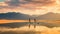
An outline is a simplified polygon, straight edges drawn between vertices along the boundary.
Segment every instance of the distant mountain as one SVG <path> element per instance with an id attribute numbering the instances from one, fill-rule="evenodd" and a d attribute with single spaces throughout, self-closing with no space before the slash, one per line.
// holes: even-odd
<path id="1" fill-rule="evenodd" d="M 49 12 L 49 13 L 42 15 L 37 16 L 35 15 L 30 16 L 30 15 L 19 13 L 13 12 L 9 12 L 7 13 L 0 13 L 0 19 L 14 19 L 27 20 L 28 18 L 35 19 L 33 18 L 44 20 L 60 20 L 60 14 L 56 13 Z"/>
<path id="2" fill-rule="evenodd" d="M 54 20 L 60 20 L 60 14 L 56 13 L 48 12 L 50 13 L 48 13 L 44 15 L 38 16 L 37 19 L 43 19 Z"/>
<path id="3" fill-rule="evenodd" d="M 8 12 L 10 13 L 0 13 L 0 19 L 16 19 L 27 20 L 29 18 L 33 18 L 29 15 L 20 13 L 12 12 Z"/>

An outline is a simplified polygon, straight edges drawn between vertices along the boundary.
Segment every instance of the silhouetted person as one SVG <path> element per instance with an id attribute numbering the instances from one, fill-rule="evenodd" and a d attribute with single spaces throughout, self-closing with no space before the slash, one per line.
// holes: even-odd
<path id="1" fill-rule="evenodd" d="M 36 19 L 34 19 L 35 24 L 36 23 Z"/>
<path id="2" fill-rule="evenodd" d="M 29 17 L 29 29 L 30 27 L 31 19 Z"/>
<path id="3" fill-rule="evenodd" d="M 34 19 L 34 24 L 35 22 L 34 27 L 35 29 L 36 27 L 36 19 Z"/>

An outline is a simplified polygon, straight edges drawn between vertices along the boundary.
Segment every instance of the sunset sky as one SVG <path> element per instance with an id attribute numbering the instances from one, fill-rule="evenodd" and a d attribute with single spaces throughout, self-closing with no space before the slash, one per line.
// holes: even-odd
<path id="1" fill-rule="evenodd" d="M 45 14 L 49 12 L 60 13 L 60 0 L 0 0 L 0 13 L 13 12 L 18 12 L 30 15 L 41 15 Z"/>
<path id="2" fill-rule="evenodd" d="M 11 33 L 19 34 L 20 33 L 21 34 L 21 33 L 28 34 L 30 33 L 31 34 L 32 33 L 32 34 L 60 34 L 60 0 L 0 0 L 0 33 L 5 34 L 7 33 L 8 34 L 8 33 L 11 34 Z M 55 13 L 59 13 L 59 14 L 55 14 Z M 15 13 L 15 12 L 18 12 L 18 13 Z M 49 28 L 49 27 L 52 27 L 52 28 Z M 42 15 L 41 17 L 40 15 Z M 5 23 L 7 23 L 6 25 Z M 17 32 L 17 33 L 14 32 Z M 32 25 L 30 26 L 30 25 Z M 37 31 L 35 32 L 35 31 Z M 30 33 L 30 32 L 32 32 Z M 9 13 L 8 12 L 9 12 Z M 50 12 L 50 13 L 49 12 Z M 27 15 L 26 15 L 27 14 Z M 27 23 L 28 22 L 28 23 Z M 28 25 L 28 26 L 27 25 Z M 29 26 L 29 27 L 28 27 Z M 25 31 L 26 31 L 26 32 Z M 25 32 L 25 33 L 24 32 Z M 37 33 L 38 32 L 38 33 Z"/>

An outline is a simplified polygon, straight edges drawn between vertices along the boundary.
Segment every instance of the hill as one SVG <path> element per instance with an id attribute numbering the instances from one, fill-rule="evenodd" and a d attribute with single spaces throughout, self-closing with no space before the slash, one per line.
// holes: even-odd
<path id="1" fill-rule="evenodd" d="M 15 19 L 26 20 L 29 18 L 33 18 L 29 15 L 20 13 L 12 12 L 8 12 L 10 13 L 0 13 L 0 19 Z"/>
<path id="2" fill-rule="evenodd" d="M 60 14 L 56 13 L 49 12 L 49 13 L 42 15 L 41 15 L 35 18 L 39 19 L 50 20 L 60 20 Z"/>

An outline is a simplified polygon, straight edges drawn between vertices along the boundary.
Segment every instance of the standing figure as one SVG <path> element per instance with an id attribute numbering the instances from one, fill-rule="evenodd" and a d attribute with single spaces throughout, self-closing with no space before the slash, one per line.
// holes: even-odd
<path id="1" fill-rule="evenodd" d="M 36 19 L 34 19 L 34 28 L 36 28 Z"/>
<path id="2" fill-rule="evenodd" d="M 29 17 L 29 29 L 30 27 L 31 19 Z"/>

